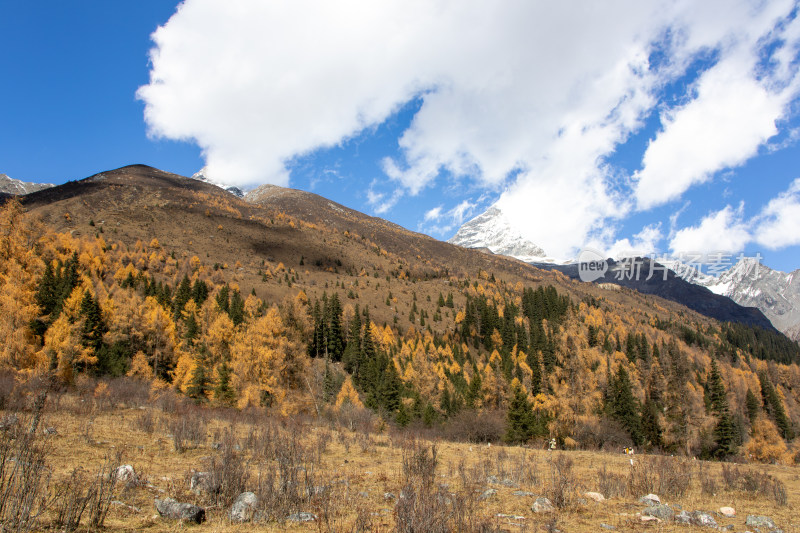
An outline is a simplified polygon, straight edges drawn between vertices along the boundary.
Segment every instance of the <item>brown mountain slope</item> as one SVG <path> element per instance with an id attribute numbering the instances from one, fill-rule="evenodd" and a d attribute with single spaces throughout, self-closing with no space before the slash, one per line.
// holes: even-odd
<path id="1" fill-rule="evenodd" d="M 526 285 L 550 284 L 579 301 L 588 296 L 609 297 L 632 309 L 648 308 L 653 315 L 653 301 L 665 316 L 681 313 L 705 324 L 708 320 L 678 304 L 632 291 L 608 291 L 603 288 L 571 281 L 560 273 L 543 271 L 517 260 L 466 249 L 413 232 L 379 218 L 368 216 L 311 193 L 265 185 L 250 193 L 246 202 L 218 187 L 143 165 L 131 165 L 23 196 L 23 204 L 57 231 L 67 231 L 75 235 L 96 235 L 131 246 L 157 239 L 163 249 L 182 258 L 196 256 L 206 263 L 219 265 L 218 280 L 237 283 L 246 294 L 252 290 L 265 301 L 278 301 L 302 288 L 312 299 L 335 289 L 353 295 L 353 304 L 369 305 L 376 322 L 408 324 L 413 295 L 426 302 L 448 292 L 452 278 L 478 280 L 482 270 L 512 285 L 521 282 Z M 454 323 L 451 315 L 433 327 L 444 332 Z M 397 302 L 386 305 L 387 292 L 391 291 Z M 278 269 L 283 279 L 278 284 Z"/>

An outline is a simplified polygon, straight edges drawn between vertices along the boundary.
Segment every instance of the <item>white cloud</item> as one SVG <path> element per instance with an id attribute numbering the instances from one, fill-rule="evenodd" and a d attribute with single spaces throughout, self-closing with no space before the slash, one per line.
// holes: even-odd
<path id="1" fill-rule="evenodd" d="M 425 221 L 436 220 L 440 219 L 443 206 L 440 205 L 431 209 L 425 213 L 424 218 Z"/>
<path id="2" fill-rule="evenodd" d="M 659 224 L 653 224 L 644 227 L 639 233 L 635 235 L 632 242 L 627 238 L 617 240 L 608 250 L 606 255 L 613 258 L 649 256 L 653 254 L 657 254 L 660 250 L 658 244 L 663 238 Z"/>
<path id="3" fill-rule="evenodd" d="M 418 229 L 437 236 L 445 236 L 461 225 L 469 218 L 473 215 L 478 204 L 474 203 L 470 200 L 464 200 L 447 211 L 443 211 L 442 205 L 433 208 L 426 212 L 424 216 L 424 224 L 419 224 Z"/>
<path id="4" fill-rule="evenodd" d="M 794 6 L 793 0 L 722 0 L 655 2 L 631 0 L 573 3 L 514 0 L 429 0 L 252 2 L 247 0 L 185 0 L 171 19 L 154 33 L 150 83 L 139 90 L 151 136 L 193 140 L 203 149 L 209 176 L 233 184 L 288 183 L 287 163 L 319 148 L 334 146 L 382 123 L 415 97 L 421 103 L 409 127 L 397 139 L 398 154 L 378 161 L 394 193 L 367 192 L 368 203 L 378 215 L 390 211 L 403 195 L 417 195 L 445 175 L 501 194 L 497 204 L 526 237 L 555 256 L 567 257 L 588 241 L 615 247 L 615 223 L 638 208 L 646 209 L 675 198 L 721 169 L 742 164 L 774 135 L 798 90 L 797 47 L 800 40 L 800 17 L 785 21 Z M 634 181 L 604 161 L 658 110 L 664 128 L 650 143 Z M 714 52 L 717 58 L 679 103 L 662 99 L 664 87 L 684 75 L 694 58 Z M 443 207 L 425 219 L 441 229 L 462 223 L 469 206 L 451 214 Z M 673 241 L 700 234 L 701 227 L 674 232 Z M 768 48 L 771 61 L 759 61 Z"/>
<path id="5" fill-rule="evenodd" d="M 674 255 L 699 253 L 704 254 L 719 252 L 735 253 L 743 250 L 745 246 L 751 239 L 749 224 L 743 220 L 743 203 L 735 210 L 729 205 L 719 211 L 710 213 L 700 221 L 699 225 L 680 229 L 671 239 L 669 245 L 671 251 Z"/>
<path id="6" fill-rule="evenodd" d="M 800 178 L 796 178 L 786 191 L 770 201 L 754 221 L 755 226 L 754 235 L 756 241 L 760 244 L 774 250 L 788 246 L 800 244 Z"/>
<path id="7" fill-rule="evenodd" d="M 694 97 L 682 107 L 664 109 L 661 114 L 662 129 L 648 147 L 644 155 L 642 168 L 635 176 L 638 207 L 645 210 L 678 198 L 693 185 L 710 180 L 716 171 L 741 165 L 754 156 L 778 131 L 776 124 L 786 113 L 788 104 L 797 96 L 800 81 L 796 69 L 791 66 L 798 42 L 798 22 L 796 18 L 785 26 L 777 23 L 790 12 L 792 2 L 774 2 L 760 5 L 744 3 L 734 4 L 721 17 L 718 10 L 712 16 L 723 23 L 711 22 L 704 9 L 710 4 L 702 1 L 698 6 L 694 33 L 700 41 L 692 44 L 712 47 L 719 56 L 719 61 L 700 75 L 693 88 Z M 772 67 L 766 70 L 761 64 L 770 43 L 778 45 L 771 53 Z M 712 39 L 701 30 L 711 30 Z"/>
<path id="8" fill-rule="evenodd" d="M 375 183 L 374 180 L 367 192 L 367 202 L 376 214 L 384 214 L 393 208 L 403 196 L 403 189 L 396 189 L 393 193 L 388 195 L 385 193 L 375 191 L 374 188 Z"/>

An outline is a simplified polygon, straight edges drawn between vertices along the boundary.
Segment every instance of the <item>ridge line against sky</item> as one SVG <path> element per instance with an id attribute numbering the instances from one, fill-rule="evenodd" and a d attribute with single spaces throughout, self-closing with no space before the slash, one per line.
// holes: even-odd
<path id="1" fill-rule="evenodd" d="M 449 238 L 461 224 L 495 204 L 522 234 L 554 257 L 570 257 L 583 245 L 604 249 L 612 255 L 634 248 L 645 252 L 759 251 L 770 266 L 788 271 L 800 266 L 800 125 L 798 117 L 800 27 L 796 1 L 633 2 L 629 1 L 551 3 L 423 0 L 372 2 L 349 0 L 334 3 L 311 0 L 261 2 L 196 0 L 170 4 L 146 0 L 138 6 L 111 8 L 98 1 L 87 2 L 76 12 L 47 1 L 35 7 L 11 2 L 0 7 L 0 29 L 13 45 L 0 61 L 14 83 L 0 87 L 5 128 L 0 131 L 0 171 L 25 180 L 55 181 L 65 176 L 24 174 L 29 166 L 49 167 L 29 154 L 47 153 L 24 121 L 36 116 L 36 103 L 59 98 L 84 106 L 83 125 L 75 126 L 74 143 L 91 142 L 99 163 L 116 156 L 117 166 L 142 161 L 189 175 L 204 165 L 210 178 L 242 186 L 268 182 L 305 189 L 440 238 Z M 99 140 L 103 128 L 136 137 L 134 142 Z M 87 77 L 69 82 L 70 66 L 77 65 Z M 59 109 L 52 112 L 53 122 L 76 118 Z M 46 134 L 40 142 L 57 147 L 65 142 Z M 37 61 L 54 68 L 45 75 L 36 68 Z M 21 100 L 28 114 L 14 112 Z M 89 158 L 86 148 L 73 157 Z"/>

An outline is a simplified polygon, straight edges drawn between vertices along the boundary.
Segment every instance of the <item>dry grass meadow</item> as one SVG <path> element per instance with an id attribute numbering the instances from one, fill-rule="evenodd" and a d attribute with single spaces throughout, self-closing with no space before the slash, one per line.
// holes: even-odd
<path id="1" fill-rule="evenodd" d="M 394 430 L 366 411 L 346 410 L 310 420 L 279 419 L 262 413 L 200 408 L 166 391 L 155 394 L 144 385 L 124 380 L 107 384 L 86 383 L 71 392 L 50 393 L 33 440 L 29 436 L 33 391 L 6 402 L 0 439 L 0 505 L 5 531 L 43 530 L 170 531 L 526 531 L 603 531 L 601 524 L 623 531 L 686 531 L 688 526 L 667 522 L 641 522 L 639 497 L 652 492 L 675 509 L 711 511 L 720 525 L 744 532 L 746 515 L 768 515 L 785 532 L 800 530 L 800 469 L 777 465 L 735 465 L 672 457 L 635 455 L 633 466 L 624 454 L 593 451 L 549 451 L 527 447 L 449 442 L 437 439 L 432 431 Z M 167 497 L 201 506 L 206 510 L 206 522 L 196 525 L 159 517 L 153 499 Z M 231 523 L 227 510 L 242 491 L 254 491 L 260 498 L 254 521 L 245 524 Z M 548 497 L 558 509 L 555 513 L 533 513 L 531 506 L 538 495 Z M 210 489 L 192 491 L 190 485 L 193 472 L 209 472 Z M 136 477 L 123 482 L 108 474 L 121 465 L 133 465 Z M 313 513 L 315 519 L 305 523 L 286 519 L 297 512 Z M 737 516 L 729 519 L 713 513 L 723 506 L 734 506 Z M 598 503 L 585 496 L 586 491 L 601 492 L 608 500 Z M 29 479 L 11 478 L 15 466 L 32 474 Z M 19 521 L 20 509 L 29 513 L 30 521 Z M 32 468 L 39 456 L 42 468 Z"/>

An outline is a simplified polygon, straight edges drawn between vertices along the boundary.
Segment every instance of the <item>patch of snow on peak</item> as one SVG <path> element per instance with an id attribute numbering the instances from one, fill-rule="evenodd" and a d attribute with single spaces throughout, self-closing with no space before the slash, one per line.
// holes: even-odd
<path id="1" fill-rule="evenodd" d="M 695 276 L 684 277 L 686 280 L 705 287 L 717 294 L 729 297 L 740 305 L 759 308 L 778 330 L 788 334 L 795 333 L 800 325 L 800 276 L 796 276 L 800 269 L 787 274 L 770 268 L 760 262 L 760 257 L 742 257 L 729 269 L 716 276 L 700 273 Z M 681 276 L 680 269 L 688 266 L 674 260 L 673 265 L 666 265 Z"/>
<path id="2" fill-rule="evenodd" d="M 205 174 L 206 168 L 204 167 L 199 171 L 191 176 L 191 178 L 212 185 L 216 186 L 240 198 L 244 197 L 243 191 L 237 187 L 227 185 L 218 181 L 212 179 Z"/>
<path id="3" fill-rule="evenodd" d="M 545 250 L 527 239 L 514 229 L 501 210 L 493 206 L 480 215 L 465 223 L 448 242 L 467 248 L 488 248 L 492 253 L 510 256 L 528 262 L 555 261 L 546 257 Z"/>
<path id="4" fill-rule="evenodd" d="M 5 174 L 0 174 L 0 192 L 13 195 L 24 195 L 55 186 L 53 184 L 43 183 L 24 182 L 20 180 L 12 178 Z"/>

